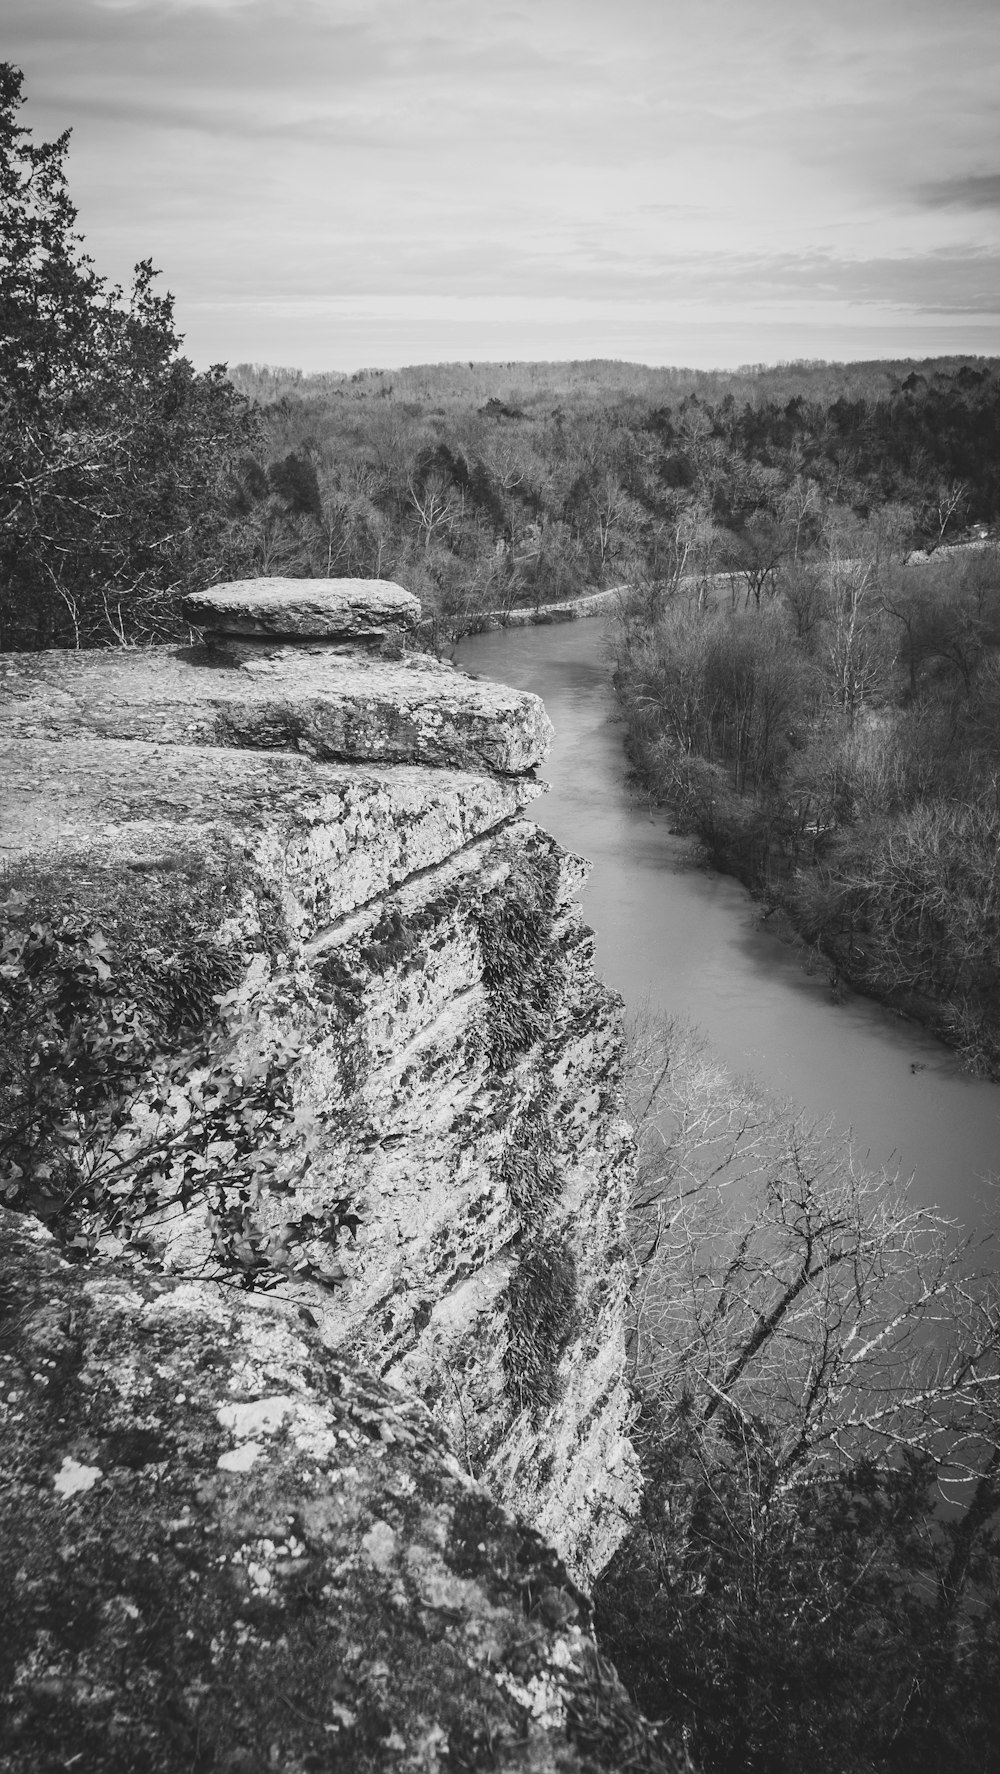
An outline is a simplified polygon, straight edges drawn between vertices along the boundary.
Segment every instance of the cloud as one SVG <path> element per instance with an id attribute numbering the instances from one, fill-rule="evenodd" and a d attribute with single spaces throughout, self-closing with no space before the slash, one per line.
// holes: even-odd
<path id="1" fill-rule="evenodd" d="M 1000 172 L 988 174 L 967 174 L 925 184 L 917 188 L 915 196 L 918 203 L 931 209 L 946 208 L 973 210 L 1000 210 Z"/>
<path id="2" fill-rule="evenodd" d="M 651 305 L 703 304 L 736 332 L 761 313 L 818 303 L 881 320 L 888 305 L 916 314 L 992 315 L 999 246 L 1000 178 L 993 175 L 1000 16 L 995 0 L 895 0 L 753 0 L 512 0 L 30 0 L 6 0 L 4 54 L 26 69 L 27 123 L 49 139 L 71 124 L 70 186 L 90 252 L 113 278 L 150 252 L 177 294 L 179 324 L 211 311 L 221 331 L 227 301 L 246 356 L 251 311 L 272 341 L 284 310 L 291 334 L 283 360 L 293 361 L 303 302 L 348 301 L 362 330 L 366 295 L 423 305 L 383 314 L 360 361 L 375 361 L 396 321 L 409 341 L 443 337 L 455 301 L 593 301 L 592 324 L 614 330 L 609 306 L 647 318 Z M 529 325 L 508 309 L 514 339 Z M 482 326 L 502 327 L 499 309 Z"/>

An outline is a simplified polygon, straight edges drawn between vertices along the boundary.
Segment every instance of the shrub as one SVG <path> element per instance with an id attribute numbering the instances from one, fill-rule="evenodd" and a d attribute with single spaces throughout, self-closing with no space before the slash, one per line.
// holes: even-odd
<path id="1" fill-rule="evenodd" d="M 558 1397 L 558 1362 L 576 1327 L 578 1306 L 575 1257 L 568 1243 L 558 1233 L 534 1238 L 522 1247 L 520 1259 L 508 1285 L 506 1301 L 508 1337 L 504 1358 L 504 1371 L 509 1396 L 519 1409 L 530 1408 L 536 1416 L 553 1405 Z"/>
<path id="2" fill-rule="evenodd" d="M 558 987 L 559 961 L 552 944 L 552 929 L 558 882 L 558 861 L 554 844 L 542 849 L 543 839 L 534 855 L 525 855 L 484 904 L 475 920 L 483 959 L 483 981 L 489 998 L 482 1041 L 493 1071 L 505 1072 L 543 1035 Z"/>

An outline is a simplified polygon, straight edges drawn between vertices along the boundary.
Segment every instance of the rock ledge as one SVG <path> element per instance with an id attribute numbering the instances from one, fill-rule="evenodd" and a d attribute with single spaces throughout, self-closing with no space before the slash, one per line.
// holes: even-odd
<path id="1" fill-rule="evenodd" d="M 182 606 L 191 624 L 210 633 L 228 636 L 360 642 L 382 640 L 394 629 L 412 628 L 420 618 L 421 607 L 418 598 L 393 582 L 361 579 L 326 580 L 268 577 L 222 584 L 188 596 Z"/>

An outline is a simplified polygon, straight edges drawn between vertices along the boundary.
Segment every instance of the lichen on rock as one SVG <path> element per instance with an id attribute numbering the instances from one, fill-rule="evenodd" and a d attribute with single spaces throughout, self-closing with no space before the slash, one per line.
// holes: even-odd
<path id="1" fill-rule="evenodd" d="M 297 752 L 319 760 L 428 765 L 516 776 L 536 768 L 547 752 L 552 730 L 538 697 L 469 678 L 419 653 L 387 659 L 316 644 L 285 644 L 279 638 L 275 646 L 237 659 L 209 647 L 159 648 L 120 652 L 19 654 L 0 657 L 0 700 L 4 704 L 5 738 L 67 741 L 90 738 Z"/>
<path id="2" fill-rule="evenodd" d="M 48 1236 L 26 1219 L 0 1211 L 0 1352 L 4 1395 L 0 1661 L 0 1758 L 11 1774 L 38 1774 L 67 1765 L 87 1774 L 357 1770 L 672 1768 L 675 1764 L 630 1704 L 590 1637 L 588 1605 L 552 1552 L 463 1475 L 427 1409 L 327 1349 L 289 1308 L 270 1300 L 251 1311 L 211 1282 L 181 1284 L 117 1269 L 69 1270 Z"/>

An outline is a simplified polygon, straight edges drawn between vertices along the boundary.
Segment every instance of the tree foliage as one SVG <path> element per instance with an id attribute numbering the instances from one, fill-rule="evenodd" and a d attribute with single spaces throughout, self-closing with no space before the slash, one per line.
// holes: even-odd
<path id="1" fill-rule="evenodd" d="M 762 604 L 727 601 L 724 581 L 686 585 L 654 603 L 640 593 L 623 612 L 617 643 L 618 679 L 633 760 L 653 793 L 670 803 L 706 841 L 713 859 L 786 908 L 803 935 L 827 954 L 837 973 L 923 1017 L 984 1071 L 1000 1070 L 1000 977 L 996 963 L 1000 884 L 994 861 L 1000 836 L 996 787 L 1000 760 L 1000 554 L 991 542 L 901 564 L 889 520 L 862 524 L 840 509 L 827 509 L 814 551 L 784 567 Z"/>
<path id="2" fill-rule="evenodd" d="M 380 570 L 408 582 L 443 621 L 462 630 L 484 610 L 537 604 L 624 580 L 662 598 L 686 575 L 727 574 L 737 600 L 759 605 L 814 552 L 831 509 L 874 524 L 882 556 L 898 558 L 917 543 L 932 551 L 968 524 L 1000 518 L 996 447 L 1000 431 L 1000 381 L 994 361 L 939 360 L 922 364 L 794 365 L 711 373 L 605 363 L 440 365 L 322 377 L 243 364 L 233 372 L 238 386 L 264 400 L 272 467 L 280 470 L 283 490 L 256 494 L 269 571 L 283 555 L 293 572 Z M 304 511 L 287 470 L 290 456 L 319 483 L 320 510 Z"/>
<path id="3" fill-rule="evenodd" d="M 52 143 L 36 144 L 19 120 L 23 76 L 9 64 L 0 64 L 0 608 L 0 649 L 144 641 L 177 631 L 176 602 L 180 593 L 224 575 L 243 558 L 231 514 L 234 470 L 259 436 L 254 412 L 218 366 L 201 375 L 180 355 L 171 296 L 158 293 L 150 260 L 137 265 L 130 294 L 107 284 L 84 251 L 66 181 L 69 131 Z"/>

